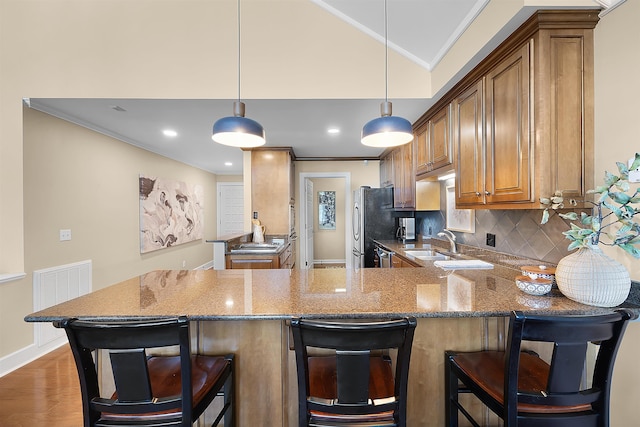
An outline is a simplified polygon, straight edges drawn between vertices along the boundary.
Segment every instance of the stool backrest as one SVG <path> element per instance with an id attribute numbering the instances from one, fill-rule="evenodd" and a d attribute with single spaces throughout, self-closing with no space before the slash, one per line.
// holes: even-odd
<path id="1" fill-rule="evenodd" d="M 551 407 L 589 405 L 593 408 L 591 417 L 603 417 L 608 420 L 610 387 L 614 364 L 618 349 L 628 321 L 637 315 L 625 310 L 621 310 L 611 314 L 592 316 L 546 316 L 526 315 L 521 312 L 513 312 L 510 317 L 510 325 L 505 358 L 505 390 L 504 419 L 506 425 L 517 425 L 517 404 L 547 405 Z M 520 354 L 524 340 L 554 343 L 549 369 L 546 390 L 518 390 L 518 378 Z M 581 385 L 587 358 L 588 343 L 594 343 L 598 345 L 594 371 L 589 386 Z"/>
<path id="2" fill-rule="evenodd" d="M 307 425 L 303 420 L 308 420 L 310 411 L 318 411 L 337 414 L 371 414 L 394 410 L 394 417 L 404 417 L 406 412 L 408 372 L 411 350 L 416 322 L 416 318 L 407 318 L 369 322 L 325 321 L 293 318 L 291 323 L 298 375 L 299 416 L 301 425 Z M 336 371 L 337 401 L 329 403 L 310 395 L 308 348 L 327 349 L 334 350 L 336 355 Z M 397 349 L 394 380 L 394 396 L 372 405 L 369 401 L 369 359 L 371 351 Z M 398 425 L 404 425 L 404 420 Z"/>
<path id="3" fill-rule="evenodd" d="M 68 319 L 53 323 L 56 327 L 64 328 L 67 334 L 79 375 L 85 427 L 94 426 L 103 411 L 114 414 L 133 414 L 150 413 L 181 409 L 182 425 L 191 425 L 192 398 L 191 377 L 191 364 L 189 322 L 186 318 L 180 318 L 136 321 L 99 322 L 86 320 Z M 163 347 L 178 346 L 180 355 L 181 377 L 181 395 L 157 398 L 152 393 L 145 349 Z M 117 399 L 108 398 L 100 395 L 98 372 L 93 355 L 93 350 L 108 350 L 110 357 Z"/>

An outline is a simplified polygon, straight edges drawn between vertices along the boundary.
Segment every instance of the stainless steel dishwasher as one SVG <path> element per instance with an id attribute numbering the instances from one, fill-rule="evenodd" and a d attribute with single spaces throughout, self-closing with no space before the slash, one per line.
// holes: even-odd
<path id="1" fill-rule="evenodd" d="M 395 253 L 392 251 L 388 251 L 378 246 L 379 247 L 376 247 L 377 256 L 378 254 L 379 266 L 381 268 L 392 268 L 392 257 Z"/>

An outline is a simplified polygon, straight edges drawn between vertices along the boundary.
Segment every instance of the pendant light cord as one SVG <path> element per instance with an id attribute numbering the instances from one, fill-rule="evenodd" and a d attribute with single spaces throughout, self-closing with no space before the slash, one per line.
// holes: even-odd
<path id="1" fill-rule="evenodd" d="M 387 25 L 387 0 L 384 0 L 384 21 L 385 19 L 384 25 L 385 47 L 385 102 L 388 102 L 388 48 Z"/>
<path id="2" fill-rule="evenodd" d="M 241 99 L 240 87 L 241 89 L 241 81 L 240 83 L 241 77 L 241 20 L 240 15 L 241 11 L 240 6 L 240 0 L 237 0 L 237 15 L 238 23 L 237 28 L 238 32 L 237 36 L 238 40 L 238 93 L 238 103 Z"/>

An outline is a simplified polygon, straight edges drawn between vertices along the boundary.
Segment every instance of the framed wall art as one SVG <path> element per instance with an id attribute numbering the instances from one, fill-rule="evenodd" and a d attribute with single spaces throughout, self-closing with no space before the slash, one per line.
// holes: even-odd
<path id="1" fill-rule="evenodd" d="M 140 253 L 145 253 L 189 242 L 203 238 L 203 187 L 199 185 L 190 186 L 183 182 L 139 175 L 140 230 Z"/>
<path id="2" fill-rule="evenodd" d="M 336 191 L 318 191 L 318 202 L 319 212 L 318 221 L 319 229 L 324 230 L 336 230 Z"/>
<path id="3" fill-rule="evenodd" d="M 446 228 L 455 231 L 470 233 L 475 233 L 475 214 L 473 210 L 469 209 L 456 209 L 455 204 L 455 186 L 446 186 Z"/>

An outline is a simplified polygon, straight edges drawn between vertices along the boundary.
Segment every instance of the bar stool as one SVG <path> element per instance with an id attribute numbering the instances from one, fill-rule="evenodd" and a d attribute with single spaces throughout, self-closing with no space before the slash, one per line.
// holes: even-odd
<path id="1" fill-rule="evenodd" d="M 299 426 L 339 426 L 343 425 L 394 426 L 406 426 L 407 385 L 410 355 L 416 322 L 415 317 L 362 323 L 358 322 L 322 321 L 294 318 L 291 322 L 297 367 Z M 395 364 L 395 375 L 392 366 L 389 349 L 396 349 Z M 325 349 L 324 355 L 320 349 Z"/>
<path id="2" fill-rule="evenodd" d="M 544 316 L 526 315 L 521 312 L 511 312 L 506 351 L 445 352 L 446 426 L 457 427 L 459 411 L 475 426 L 480 426 L 459 401 L 459 393 L 472 393 L 493 412 L 503 419 L 506 427 L 524 426 L 565 427 L 600 427 L 609 426 L 610 385 L 616 355 L 628 321 L 638 316 L 629 311 L 620 310 L 611 314 L 588 316 Z M 553 353 L 549 364 L 534 353 L 522 351 L 522 340 L 553 343 Z M 581 387 L 588 346 L 590 342 L 598 345 L 594 371 L 589 386 Z"/>
<path id="3" fill-rule="evenodd" d="M 84 427 L 119 426 L 191 426 L 201 416 L 217 395 L 224 395 L 224 403 L 213 424 L 217 426 L 224 416 L 224 426 L 233 426 L 234 399 L 233 395 L 234 355 L 208 356 L 191 354 L 190 345 L 189 321 L 184 317 L 170 319 L 161 319 L 149 321 L 130 321 L 104 322 L 67 319 L 53 323 L 56 327 L 65 329 L 78 371 L 82 396 Z M 108 349 L 116 392 L 111 396 L 101 396 L 97 370 L 92 353 L 102 349 Z M 149 356 L 145 349 L 178 346 L 179 356 Z"/>

